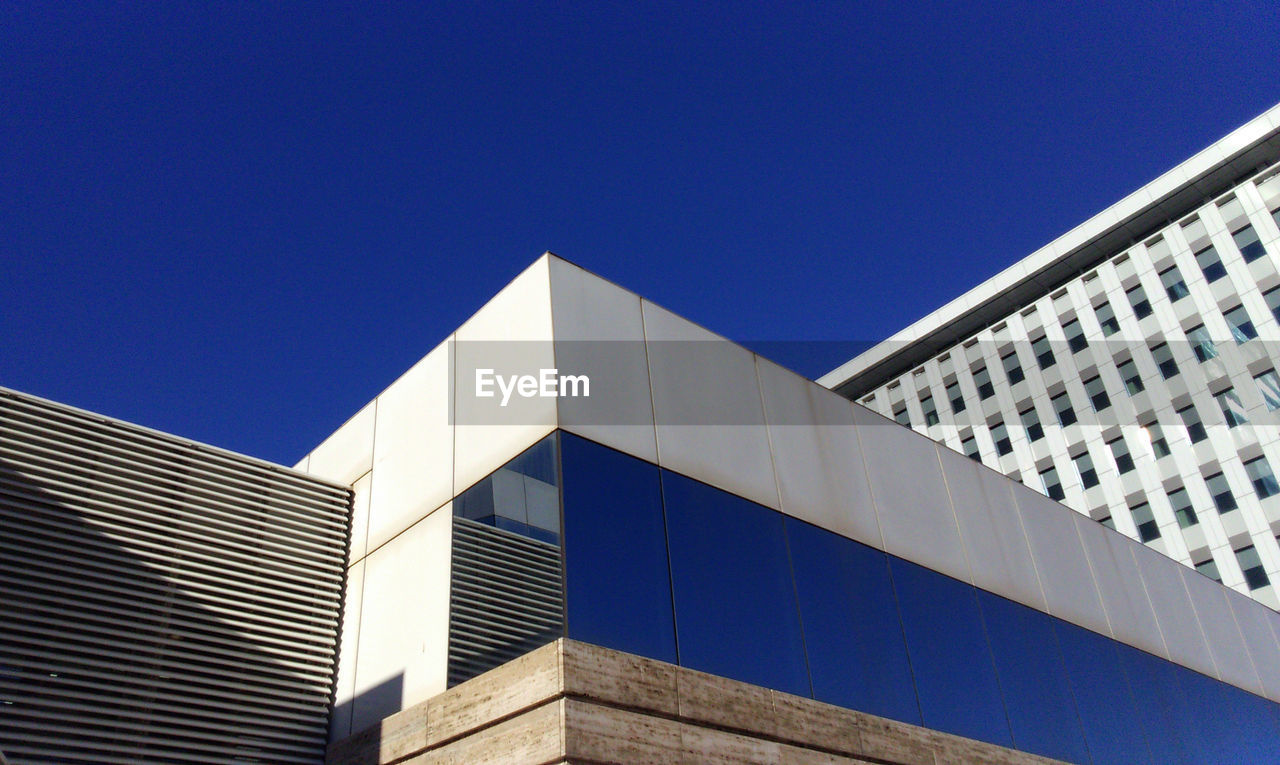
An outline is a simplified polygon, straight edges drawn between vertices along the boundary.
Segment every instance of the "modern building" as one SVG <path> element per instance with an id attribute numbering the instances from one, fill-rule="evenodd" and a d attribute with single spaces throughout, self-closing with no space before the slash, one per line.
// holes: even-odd
<path id="1" fill-rule="evenodd" d="M 1280 614 L 1032 490 L 553 255 L 545 255 L 300 462 L 297 468 L 354 490 L 353 515 L 330 758 L 334 762 L 570 762 L 574 761 L 933 762 L 1263 762 L 1274 758 L 1280 739 Z"/>
<path id="2" fill-rule="evenodd" d="M 821 378 L 821 383 L 1148 546 L 1273 608 L 1280 608 L 1280 481 L 1280 242 L 1280 110 L 1278 105 L 1031 255 Z"/>
<path id="3" fill-rule="evenodd" d="M 0 759 L 15 763 L 321 762 L 333 689 L 351 490 L 289 469 L 0 388 L 0 720 Z"/>

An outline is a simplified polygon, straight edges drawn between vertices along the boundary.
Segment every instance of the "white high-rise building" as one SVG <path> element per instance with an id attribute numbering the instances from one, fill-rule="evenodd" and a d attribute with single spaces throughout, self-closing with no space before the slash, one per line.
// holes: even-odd
<path id="1" fill-rule="evenodd" d="M 1276 106 L 1036 252 L 824 376 L 818 382 L 1018 480 L 1245 594 L 1280 609 L 1280 482 L 1280 226 L 1280 106 Z"/>

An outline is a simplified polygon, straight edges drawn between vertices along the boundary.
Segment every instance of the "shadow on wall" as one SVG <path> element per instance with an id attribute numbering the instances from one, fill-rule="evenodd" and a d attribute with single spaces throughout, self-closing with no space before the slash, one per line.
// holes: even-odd
<path id="1" fill-rule="evenodd" d="M 396 675 L 342 703 L 335 705 L 330 724 L 330 750 L 326 762 L 332 765 L 348 765 L 380 761 L 376 754 L 381 751 L 384 743 L 383 727 L 385 719 L 401 710 L 403 695 L 403 675 Z M 342 730 L 352 730 L 349 735 L 334 735 Z M 362 719 L 354 719 L 356 708 L 360 710 Z"/>
<path id="2" fill-rule="evenodd" d="M 228 521 L 189 482 L 194 454 L 165 461 L 172 483 L 149 481 L 159 471 L 127 454 L 55 455 L 51 466 L 34 457 L 35 448 L 18 443 L 20 467 L 0 459 L 0 691 L 0 748 L 13 764 L 41 762 L 322 762 L 331 668 L 324 649 L 326 621 L 316 585 L 285 580 L 283 558 L 264 548 L 262 530 L 274 523 L 266 479 L 254 506 Z M 127 490 L 99 494 L 104 471 L 144 473 L 145 493 L 122 503 Z M 300 625 L 279 623 L 280 599 L 313 601 Z M 0 431 L 0 446 L 12 447 L 13 439 Z"/>

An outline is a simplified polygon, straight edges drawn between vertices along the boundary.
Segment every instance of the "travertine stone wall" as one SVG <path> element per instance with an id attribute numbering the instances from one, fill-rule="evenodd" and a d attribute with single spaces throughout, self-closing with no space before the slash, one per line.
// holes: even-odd
<path id="1" fill-rule="evenodd" d="M 973 763 L 1027 764 L 1053 762 L 1044 758 L 926 729 L 563 638 L 397 714 L 330 747 L 328 761 L 332 765 L 523 763 L 552 765 L 574 763 L 763 763 L 774 765 L 807 765 L 811 763 L 874 763 L 922 765 Z"/>

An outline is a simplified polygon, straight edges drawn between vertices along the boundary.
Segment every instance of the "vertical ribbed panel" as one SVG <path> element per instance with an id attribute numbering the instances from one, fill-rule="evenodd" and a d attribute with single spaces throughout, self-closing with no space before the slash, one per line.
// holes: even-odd
<path id="1" fill-rule="evenodd" d="M 453 522 L 448 672 L 449 688 L 502 664 L 563 635 L 561 559 L 559 546 L 455 516 Z"/>
<path id="2" fill-rule="evenodd" d="M 0 389 L 0 748 L 11 762 L 322 762 L 332 690 L 350 500 L 349 491 L 268 464 Z"/>

